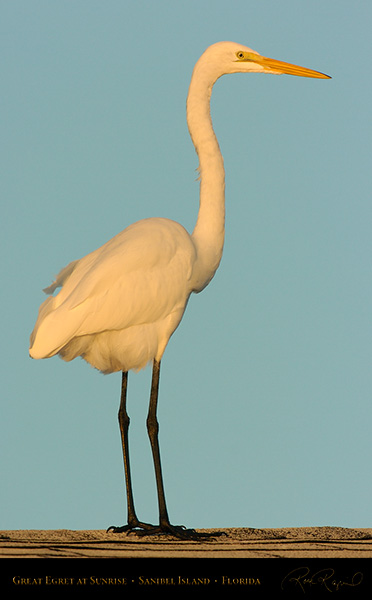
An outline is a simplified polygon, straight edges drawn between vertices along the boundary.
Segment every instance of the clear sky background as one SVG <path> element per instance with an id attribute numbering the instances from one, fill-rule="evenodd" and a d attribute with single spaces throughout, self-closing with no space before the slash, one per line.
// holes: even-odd
<path id="1" fill-rule="evenodd" d="M 237 41 L 268 56 L 326 72 L 333 80 L 316 80 L 286 76 L 237 75 L 220 78 L 213 91 L 212 116 L 225 161 L 227 219 L 224 257 L 214 280 L 202 294 L 191 298 L 183 322 L 171 340 L 162 363 L 159 412 L 161 449 L 170 521 L 196 527 L 372 526 L 371 428 L 372 410 L 372 294 L 371 103 L 372 5 L 370 0 L 252 1 L 233 3 L 229 0 L 146 1 L 112 0 L 4 0 L 0 1 L 1 78 L 1 218 L 2 348 L 0 529 L 40 528 L 99 529 L 126 521 L 125 489 L 117 418 L 121 375 L 104 376 L 79 359 L 67 364 L 58 358 L 33 362 L 28 356 L 28 341 L 45 288 L 63 265 L 92 251 L 133 221 L 150 216 L 170 216 L 192 231 L 198 210 L 197 158 L 187 132 L 185 102 L 193 65 L 207 46 L 219 40 Z M 129 377 L 132 466 L 137 513 L 142 520 L 157 521 L 157 505 L 146 423 L 151 370 Z"/>

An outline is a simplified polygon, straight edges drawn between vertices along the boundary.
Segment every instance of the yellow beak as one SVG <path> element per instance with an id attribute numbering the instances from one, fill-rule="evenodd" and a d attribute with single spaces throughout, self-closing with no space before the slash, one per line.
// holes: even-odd
<path id="1" fill-rule="evenodd" d="M 331 78 L 327 75 L 307 68 L 284 62 L 274 59 L 268 58 L 252 52 L 239 52 L 237 56 L 237 60 L 243 62 L 253 62 L 258 64 L 268 70 L 280 74 L 288 74 L 298 76 L 316 78 Z"/>

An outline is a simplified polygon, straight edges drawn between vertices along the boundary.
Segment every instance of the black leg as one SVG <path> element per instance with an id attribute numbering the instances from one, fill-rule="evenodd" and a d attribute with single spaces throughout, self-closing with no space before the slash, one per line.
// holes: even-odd
<path id="1" fill-rule="evenodd" d="M 158 438 L 159 430 L 159 426 L 157 418 L 157 410 L 160 372 L 160 362 L 154 360 L 150 400 L 147 422 L 147 428 L 153 456 L 159 507 L 159 528 L 154 528 L 153 533 L 160 533 L 171 534 L 182 539 L 190 539 L 197 540 L 209 538 L 222 535 L 222 532 L 206 533 L 199 533 L 192 529 L 187 529 L 183 526 L 175 526 L 170 524 L 166 503 L 161 464 L 159 442 Z"/>
<path id="2" fill-rule="evenodd" d="M 128 531 L 138 528 L 145 529 L 150 528 L 150 530 L 153 526 L 139 521 L 135 511 L 131 475 L 129 456 L 129 448 L 128 433 L 130 421 L 126 408 L 127 392 L 128 372 L 122 372 L 121 400 L 118 415 L 122 446 L 124 466 L 126 487 L 127 505 L 128 516 L 127 525 L 119 527 L 110 526 L 107 531 L 121 532 Z"/>
<path id="3" fill-rule="evenodd" d="M 160 367 L 160 363 L 154 360 L 150 400 L 147 422 L 147 428 L 151 446 L 154 464 L 156 482 L 159 508 L 159 522 L 160 528 L 169 526 L 169 521 L 165 497 L 163 480 L 161 464 L 159 444 L 158 438 L 159 426 L 157 419 L 157 410 L 159 383 Z"/>
<path id="4" fill-rule="evenodd" d="M 138 522 L 138 520 L 135 512 L 131 477 L 129 455 L 129 448 L 128 435 L 130 420 L 126 408 L 128 372 L 122 372 L 122 380 L 121 399 L 118 417 L 121 436 L 126 486 L 128 517 L 128 525 L 133 525 Z"/>

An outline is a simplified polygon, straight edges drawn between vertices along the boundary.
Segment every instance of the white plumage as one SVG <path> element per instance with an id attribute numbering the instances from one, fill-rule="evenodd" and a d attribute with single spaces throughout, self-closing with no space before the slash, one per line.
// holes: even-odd
<path id="1" fill-rule="evenodd" d="M 193 270 L 196 258 L 195 248 L 186 230 L 176 222 L 165 219 L 156 218 L 140 221 L 130 226 L 101 247 L 83 258 L 68 265 L 57 277 L 55 283 L 45 291 L 52 293 L 56 287 L 63 286 L 57 297 L 50 297 L 42 304 L 33 335 L 32 357 L 37 358 L 50 357 L 58 352 L 64 360 L 71 360 L 81 355 L 90 364 L 106 373 L 141 369 L 154 358 L 160 360 L 169 338 L 181 320 L 189 296 L 193 289 Z"/>

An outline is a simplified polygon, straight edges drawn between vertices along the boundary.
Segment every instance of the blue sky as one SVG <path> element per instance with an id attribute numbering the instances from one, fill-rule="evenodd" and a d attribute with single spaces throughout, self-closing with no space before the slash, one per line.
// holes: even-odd
<path id="1" fill-rule="evenodd" d="M 0 529 L 99 529 L 124 523 L 126 516 L 123 471 L 117 419 L 121 375 L 103 376 L 78 359 L 68 365 L 57 358 L 33 362 L 28 356 L 28 338 L 46 287 L 61 267 L 95 249 L 131 222 L 147 216 L 168 216 L 192 231 L 198 208 L 197 159 L 185 125 L 185 101 L 193 65 L 206 47 L 219 40 L 237 41 L 265 55 L 329 73 L 332 81 L 241 74 L 220 79 L 213 90 L 212 115 L 226 165 L 226 243 L 220 270 L 206 291 L 190 300 L 184 320 L 170 342 L 162 363 L 159 412 L 161 449 L 170 521 L 192 527 L 273 527 L 327 525 L 370 528 L 372 484 L 370 475 L 372 398 L 371 147 L 371 2 L 264 0 L 234 4 L 226 0 L 171 1 L 19 0 L 0 3 L 2 74 L 2 304 L 2 381 Z M 140 519 L 157 520 L 155 485 L 145 424 L 151 372 L 147 370 L 129 376 L 130 435 L 135 498 Z"/>

